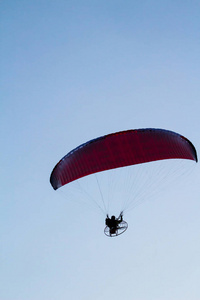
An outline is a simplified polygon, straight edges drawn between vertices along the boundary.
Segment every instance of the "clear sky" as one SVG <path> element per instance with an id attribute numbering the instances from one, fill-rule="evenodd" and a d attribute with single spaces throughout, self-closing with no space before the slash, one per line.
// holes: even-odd
<path id="1" fill-rule="evenodd" d="M 72 201 L 53 190 L 49 182 L 50 173 L 58 160 L 75 147 L 91 139 L 109 133 L 128 129 L 152 127 L 169 129 L 180 133 L 190 139 L 198 150 L 200 146 L 200 124 L 199 120 L 200 102 L 200 2 L 193 0 L 142 1 L 126 0 L 84 0 L 33 1 L 27 0 L 1 1 L 1 48 L 0 52 L 1 68 L 1 121 L 0 224 L 0 300 L 106 300 L 110 298 L 132 300 L 200 300 L 199 282 L 200 274 L 200 188 L 199 184 L 200 176 L 199 165 L 194 165 L 194 170 L 179 189 L 173 182 L 169 191 L 143 203 L 127 214 L 128 230 L 118 238 L 108 238 L 103 234 L 104 218 L 101 213 L 89 209 L 79 201 Z"/>

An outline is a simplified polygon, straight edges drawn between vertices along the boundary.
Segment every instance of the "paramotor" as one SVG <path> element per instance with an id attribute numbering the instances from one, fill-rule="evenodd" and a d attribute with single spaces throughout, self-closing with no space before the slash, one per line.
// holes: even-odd
<path id="1" fill-rule="evenodd" d="M 151 162 L 171 159 L 192 160 L 197 162 L 197 153 L 195 148 L 189 140 L 180 134 L 168 130 L 160 129 L 148 128 L 144 129 L 128 130 L 110 134 L 96 138 L 85 143 L 72 150 L 57 163 L 52 172 L 50 178 L 50 183 L 55 190 L 71 182 L 86 176 L 108 170 L 147 163 Z M 122 225 L 121 223 L 116 234 L 110 235 L 107 226 L 105 229 L 105 234 L 109 236 L 115 236 L 124 232 L 127 228 L 127 224 L 124 220 Z"/>

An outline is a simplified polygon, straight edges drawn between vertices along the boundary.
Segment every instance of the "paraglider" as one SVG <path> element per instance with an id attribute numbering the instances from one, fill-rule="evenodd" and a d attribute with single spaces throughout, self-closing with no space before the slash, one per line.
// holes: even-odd
<path id="1" fill-rule="evenodd" d="M 54 168 L 50 177 L 50 182 L 54 190 L 88 175 L 94 174 L 108 170 L 142 164 L 156 161 L 176 159 L 197 161 L 197 153 L 195 148 L 189 140 L 180 134 L 170 131 L 162 129 L 147 128 L 147 129 L 128 130 L 110 134 L 91 140 L 79 146 L 71 151 L 60 160 Z M 107 229 L 105 228 L 104 233 L 109 236 L 116 236 L 126 230 L 128 225 L 122 218 L 122 213 L 119 218 L 115 219 L 118 223 L 117 226 L 111 227 L 106 222 Z"/>
<path id="2" fill-rule="evenodd" d="M 112 237 L 121 234 L 128 228 L 128 224 L 123 219 L 123 213 L 122 211 L 117 219 L 115 216 L 112 216 L 110 219 L 107 213 L 107 215 L 105 221 L 106 226 L 104 230 L 105 235 Z"/>

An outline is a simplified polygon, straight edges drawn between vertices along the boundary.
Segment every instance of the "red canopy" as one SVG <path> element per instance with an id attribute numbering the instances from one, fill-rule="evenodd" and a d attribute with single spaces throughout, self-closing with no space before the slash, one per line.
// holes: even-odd
<path id="1" fill-rule="evenodd" d="M 55 190 L 64 185 L 70 182 L 87 175 L 98 172 L 121 167 L 166 159 L 187 159 L 197 161 L 197 156 L 196 149 L 190 141 L 181 135 L 171 131 L 160 129 L 139 129 L 137 130 L 129 130 L 106 135 L 92 140 L 83 144 L 71 151 L 58 162 L 51 174 L 50 180 L 51 184 Z"/>

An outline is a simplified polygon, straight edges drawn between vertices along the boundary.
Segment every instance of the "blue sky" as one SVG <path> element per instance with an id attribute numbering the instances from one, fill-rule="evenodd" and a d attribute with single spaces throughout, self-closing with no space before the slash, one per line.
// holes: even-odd
<path id="1" fill-rule="evenodd" d="M 49 183 L 49 176 L 57 161 L 75 147 L 93 138 L 120 130 L 150 127 L 169 129 L 185 135 L 199 150 L 200 72 L 200 4 L 196 1 L 50 1 L 11 1 L 1 3 L 1 119 L 1 181 L 0 260 L 1 300 L 21 300 L 110 299 L 111 295 L 117 300 L 123 298 L 129 300 L 183 299 L 200 300 L 199 279 L 200 275 L 199 208 L 199 183 L 200 175 L 198 163 L 179 189 L 174 183 L 169 192 L 144 203 L 127 215 L 129 227 L 125 234 L 115 239 L 106 238 L 103 233 L 104 221 L 103 217 L 80 203 L 71 201 L 54 191 Z"/>

